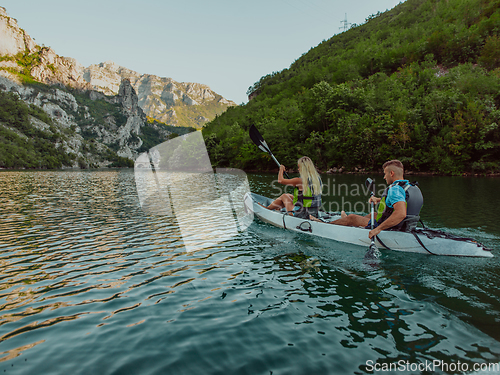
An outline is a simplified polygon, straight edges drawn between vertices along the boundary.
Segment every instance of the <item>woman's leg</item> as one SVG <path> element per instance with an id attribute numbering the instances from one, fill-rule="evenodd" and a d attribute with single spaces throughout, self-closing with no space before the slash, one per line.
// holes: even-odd
<path id="1" fill-rule="evenodd" d="M 293 210 L 293 198 L 292 194 L 287 194 L 285 193 L 275 200 L 269 205 L 270 206 L 265 207 L 271 210 L 282 209 L 284 206 L 288 212 Z"/>

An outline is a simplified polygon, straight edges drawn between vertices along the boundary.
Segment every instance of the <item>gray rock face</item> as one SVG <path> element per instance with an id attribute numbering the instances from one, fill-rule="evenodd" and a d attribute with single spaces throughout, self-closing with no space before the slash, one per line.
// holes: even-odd
<path id="1" fill-rule="evenodd" d="M 0 55 L 6 55 L 13 56 L 20 52 L 23 53 L 27 50 L 31 52 L 35 52 L 36 44 L 32 38 L 21 29 L 17 24 L 17 20 L 8 16 L 5 8 L 0 7 Z"/>
<path id="2" fill-rule="evenodd" d="M 17 64 L 14 57 L 18 54 L 38 55 L 35 63 L 29 67 L 31 76 L 37 81 L 51 85 L 62 85 L 80 89 L 93 90 L 100 92 L 107 96 L 118 95 L 122 79 L 128 79 L 138 96 L 138 103 L 147 116 L 170 125 L 201 127 L 206 122 L 235 104 L 214 92 L 206 85 L 195 83 L 180 83 L 170 78 L 166 78 L 148 74 L 141 74 L 116 64 L 112 61 L 108 61 L 85 68 L 74 59 L 57 55 L 51 48 L 38 46 L 28 34 L 18 26 L 16 20 L 8 16 L 5 8 L 0 7 L 0 56 L 9 56 L 10 60 L 0 61 L 0 75 L 14 80 L 18 79 L 12 70 L 20 71 L 24 68 Z"/>
<path id="3" fill-rule="evenodd" d="M 73 116 L 67 113 L 64 108 L 79 109 L 75 97 L 68 93 L 56 88 L 50 92 L 40 92 L 32 88 L 21 85 L 5 77 L 0 76 L 0 89 L 6 92 L 11 92 L 15 94 L 27 104 L 33 104 L 43 109 L 51 118 L 59 130 L 66 129 L 73 127 L 77 130 L 70 136 L 64 138 L 56 147 L 61 147 L 68 153 L 74 153 L 79 158 L 85 158 L 81 150 L 81 146 L 84 139 L 79 133 L 80 131 Z M 30 115 L 30 121 L 31 125 L 39 129 L 50 132 L 49 125 Z M 76 161 L 74 167 L 78 167 Z"/>
<path id="4" fill-rule="evenodd" d="M 227 100 L 213 91 L 209 86 L 198 83 L 180 83 L 172 79 L 148 74 L 141 74 L 118 65 L 112 61 L 108 61 L 85 68 L 83 78 L 91 85 L 94 90 L 99 91 L 107 95 L 116 95 L 122 79 L 127 78 L 138 94 L 139 105 L 148 116 L 165 123 L 174 125 L 178 124 L 176 107 L 189 106 L 197 106 L 201 108 L 210 106 L 224 110 L 228 107 L 236 105 L 234 102 Z"/>
<path id="5" fill-rule="evenodd" d="M 38 46 L 30 36 L 22 29 L 17 24 L 15 19 L 8 16 L 5 8 L 0 7 L 0 56 L 7 56 L 12 58 L 19 54 L 28 55 L 38 55 L 38 62 L 33 62 L 30 71 L 30 73 L 34 79 L 40 82 L 48 84 L 59 84 L 81 89 L 90 88 L 90 85 L 83 79 L 83 66 L 74 59 L 58 56 L 51 48 Z M 19 71 L 23 68 L 13 60 L 9 61 L 3 61 L 0 67 L 9 68 Z"/>
<path id="6" fill-rule="evenodd" d="M 63 85 L 81 89 L 90 89 L 90 85 L 83 79 L 83 66 L 74 59 L 62 57 L 58 56 L 51 48 L 44 47 L 39 50 L 41 64 L 34 66 L 31 70 L 31 75 L 38 81 L 46 84 L 53 85 L 61 84 Z"/>
<path id="7" fill-rule="evenodd" d="M 117 152 L 119 156 L 135 159 L 137 155 L 137 149 L 141 148 L 143 141 L 137 136 L 141 133 L 141 128 L 145 126 L 147 118 L 142 109 L 139 107 L 137 94 L 128 79 L 123 79 L 118 90 L 118 94 L 112 97 L 108 97 L 101 93 L 93 91 L 91 96 L 92 100 L 104 100 L 110 103 L 120 105 L 122 114 L 127 117 L 125 124 L 117 124 L 115 117 L 106 117 L 106 123 L 92 128 L 98 134 L 97 139 L 106 144 L 119 144 L 119 149 Z"/>
<path id="8" fill-rule="evenodd" d="M 94 101 L 104 101 L 118 106 L 118 113 L 122 118 L 120 124 L 115 115 L 109 113 L 104 116 L 102 122 L 93 117 L 88 108 L 80 104 L 75 96 L 65 90 L 55 87 L 40 92 L 37 88 L 24 86 L 5 77 L 0 75 L 0 90 L 13 93 L 26 103 L 35 105 L 43 109 L 56 125 L 59 130 L 64 132 L 64 129 L 74 129 L 74 132 L 66 132 L 67 136 L 56 146 L 63 147 L 65 151 L 73 153 L 79 158 L 87 160 L 89 164 L 104 166 L 110 163 L 96 161 L 93 155 L 87 153 L 81 148 L 85 141 L 82 135 L 83 131 L 90 131 L 94 134 L 93 141 L 97 152 L 105 151 L 105 145 L 115 145 L 117 154 L 134 160 L 138 154 L 138 150 L 142 145 L 142 141 L 138 136 L 144 126 L 148 126 L 146 116 L 138 104 L 138 96 L 127 78 L 122 81 L 116 96 L 108 97 L 99 92 L 92 91 L 88 93 L 90 99 Z M 30 123 L 39 129 L 48 130 L 50 126 L 31 116 Z M 86 126 L 79 123 L 78 118 L 84 118 Z M 167 137 L 169 133 L 163 130 L 163 137 Z M 75 161 L 75 167 L 79 166 Z"/>

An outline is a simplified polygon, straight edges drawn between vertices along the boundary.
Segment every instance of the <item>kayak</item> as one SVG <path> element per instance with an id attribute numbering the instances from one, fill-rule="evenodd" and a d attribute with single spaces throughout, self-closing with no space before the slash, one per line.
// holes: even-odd
<path id="1" fill-rule="evenodd" d="M 368 236 L 369 230 L 361 227 L 352 227 L 330 224 L 330 222 L 340 218 L 340 214 L 320 211 L 319 221 L 310 220 L 292 216 L 283 211 L 273 211 L 264 207 L 271 203 L 272 199 L 248 191 L 244 197 L 244 204 L 246 212 L 252 212 L 262 221 L 278 227 L 319 237 L 367 247 L 372 243 Z M 469 238 L 460 237 L 438 230 L 426 228 L 417 228 L 410 232 L 386 230 L 381 232 L 377 237 L 375 244 L 378 248 L 405 252 L 422 253 L 436 255 L 482 257 L 493 257 L 492 252 L 481 244 Z"/>

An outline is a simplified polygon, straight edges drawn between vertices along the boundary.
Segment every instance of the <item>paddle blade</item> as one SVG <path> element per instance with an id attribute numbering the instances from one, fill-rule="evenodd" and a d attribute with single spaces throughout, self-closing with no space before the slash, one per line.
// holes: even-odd
<path id="1" fill-rule="evenodd" d="M 366 187 L 368 192 L 372 191 L 372 189 L 374 186 L 374 180 L 370 179 L 372 178 L 367 178 L 365 182 L 365 187 Z"/>
<path id="2" fill-rule="evenodd" d="M 378 259 L 381 253 L 380 252 L 373 241 L 372 242 L 364 257 L 366 259 Z"/>
<path id="3" fill-rule="evenodd" d="M 366 252 L 365 257 L 365 259 L 378 259 L 380 255 L 380 251 L 377 248 L 373 242 L 372 243 Z"/>
<path id="4" fill-rule="evenodd" d="M 264 147 L 264 151 L 268 152 L 268 148 L 266 143 L 262 136 L 254 125 L 252 124 L 249 130 L 249 135 L 254 144 L 261 149 Z"/>
<path id="5" fill-rule="evenodd" d="M 278 166 L 280 166 L 280 164 L 271 151 L 265 140 L 264 140 L 262 136 L 255 126 L 252 124 L 250 127 L 249 131 L 249 135 L 251 139 L 258 148 L 263 151 L 267 153 L 268 153 Z M 285 172 L 284 171 L 285 176 L 289 179 L 289 175 Z"/>

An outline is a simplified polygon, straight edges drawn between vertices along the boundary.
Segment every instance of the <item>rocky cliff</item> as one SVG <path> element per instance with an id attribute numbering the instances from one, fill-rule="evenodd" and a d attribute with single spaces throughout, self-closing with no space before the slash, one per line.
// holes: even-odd
<path id="1" fill-rule="evenodd" d="M 55 166 L 84 167 L 127 166 L 139 153 L 172 137 L 172 129 L 165 125 L 149 121 L 140 106 L 137 94 L 129 79 L 123 78 L 117 83 L 116 91 L 109 95 L 91 89 L 91 85 L 84 78 L 84 68 L 75 60 L 59 56 L 50 48 L 38 46 L 17 24 L 16 20 L 7 16 L 5 9 L 0 7 L 0 89 L 2 105 L 0 112 L 0 144 L 3 149 L 0 153 L 0 167 L 34 167 L 38 165 L 35 159 L 44 159 L 39 165 L 51 168 Z M 178 129 L 181 134 L 188 129 Z"/>
<path id="2" fill-rule="evenodd" d="M 51 85 L 55 84 L 68 86 L 83 89 L 90 89 L 90 85 L 83 78 L 84 67 L 74 59 L 58 56 L 51 48 L 38 46 L 29 35 L 17 25 L 17 21 L 7 15 L 6 9 L 0 6 L 0 70 L 3 76 L 7 77 L 14 81 L 19 82 L 24 78 L 28 77 L 40 82 Z"/>
<path id="3" fill-rule="evenodd" d="M 10 124 L 4 113 L 0 113 L 0 134 L 0 145 L 11 138 L 3 136 L 2 131 L 13 131 L 23 139 L 29 138 L 35 128 L 50 133 L 47 137 L 61 152 L 71 156 L 71 161 L 65 166 L 74 167 L 98 167 L 131 165 L 125 159 L 134 160 L 147 140 L 147 135 L 153 133 L 154 137 L 153 144 L 159 143 L 170 138 L 172 133 L 164 126 L 147 122 L 146 116 L 138 104 L 138 98 L 128 79 L 122 81 L 116 96 L 106 96 L 100 92 L 72 90 L 44 85 L 22 85 L 0 75 L 0 92 L 13 94 L 29 106 L 40 107 L 49 118 L 42 120 L 33 116 L 29 117 L 30 126 L 17 126 Z M 0 167 L 19 167 L 19 165 L 8 166 L 0 156 Z"/>
<path id="4" fill-rule="evenodd" d="M 0 7 L 0 71 L 2 75 L 20 83 L 30 79 L 50 85 L 58 85 L 81 89 L 92 89 L 109 96 L 118 94 L 119 88 L 123 79 L 128 79 L 138 95 L 138 103 L 148 117 L 170 125 L 200 128 L 209 121 L 235 103 L 224 98 L 210 89 L 207 85 L 196 83 L 180 83 L 170 78 L 159 77 L 154 75 L 138 73 L 109 61 L 85 68 L 74 59 L 57 55 L 51 48 L 38 46 L 28 34 L 18 26 L 16 20 L 8 16 L 5 8 Z"/>
<path id="5" fill-rule="evenodd" d="M 141 74 L 116 64 L 112 61 L 107 61 L 84 69 L 83 77 L 94 89 L 108 95 L 116 95 L 122 78 L 129 79 L 138 95 L 140 106 L 148 116 L 162 122 L 173 125 L 192 126 L 200 129 L 205 122 L 212 120 L 216 115 L 220 114 L 230 106 L 235 106 L 234 102 L 227 100 L 212 90 L 206 85 L 198 83 L 180 83 L 170 78 L 159 77 L 151 74 Z"/>
<path id="6" fill-rule="evenodd" d="M 0 6 L 0 168 L 38 168 L 126 166 L 131 164 L 138 154 L 177 135 L 188 133 L 233 104 L 212 91 L 208 86 L 194 83 L 179 83 L 169 78 L 162 78 L 151 75 L 142 75 L 109 62 L 85 68 L 74 59 L 59 56 L 51 48 L 38 46 L 28 34 L 18 26 L 16 20 L 8 16 L 6 10 Z M 168 126 L 165 121 L 176 126 Z"/>
<path id="7" fill-rule="evenodd" d="M 16 20 L 8 16 L 5 8 L 0 7 L 0 35 L 2 36 L 0 39 L 0 55 L 14 55 L 28 51 L 32 53 L 35 52 L 37 46 L 33 39 L 22 29 L 18 26 Z"/>

